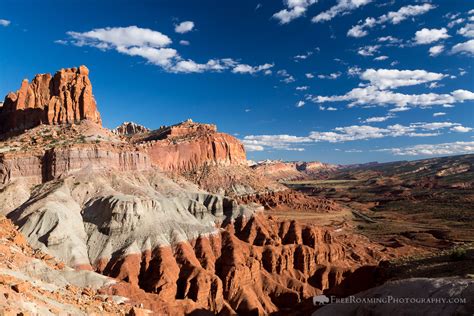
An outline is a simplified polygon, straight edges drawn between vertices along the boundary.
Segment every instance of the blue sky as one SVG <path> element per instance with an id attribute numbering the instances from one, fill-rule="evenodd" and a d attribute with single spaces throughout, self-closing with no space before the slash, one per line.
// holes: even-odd
<path id="1" fill-rule="evenodd" d="M 138 1 L 18 1 L 1 0 L 0 5 L 0 37 L 4 45 L 0 55 L 0 95 L 18 89 L 23 78 L 31 78 L 36 74 L 84 64 L 89 68 L 94 92 L 105 126 L 111 128 L 125 121 L 134 121 L 151 128 L 172 124 L 191 118 L 196 121 L 217 124 L 219 130 L 232 134 L 244 141 L 250 159 L 318 160 L 337 163 L 414 159 L 474 151 L 474 2 L 463 0 L 438 1 L 332 0 Z"/>

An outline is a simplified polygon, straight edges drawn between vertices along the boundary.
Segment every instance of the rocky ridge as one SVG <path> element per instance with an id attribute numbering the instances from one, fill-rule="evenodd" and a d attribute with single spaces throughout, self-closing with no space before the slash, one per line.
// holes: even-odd
<path id="1" fill-rule="evenodd" d="M 291 180 L 299 180 L 310 179 L 325 178 L 334 171 L 335 171 L 342 167 L 338 165 L 329 164 L 316 161 L 310 162 L 290 162 L 266 160 L 267 161 L 262 161 L 252 165 L 252 169 L 266 177 L 276 180 L 286 181 Z"/>
<path id="2" fill-rule="evenodd" d="M 151 130 L 141 125 L 137 124 L 133 122 L 125 122 L 120 125 L 111 131 L 115 134 L 125 136 L 132 136 L 136 134 L 149 132 Z"/>

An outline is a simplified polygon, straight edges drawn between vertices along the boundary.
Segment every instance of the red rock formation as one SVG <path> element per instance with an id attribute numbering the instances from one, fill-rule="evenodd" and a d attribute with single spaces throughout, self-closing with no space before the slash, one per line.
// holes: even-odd
<path id="1" fill-rule="evenodd" d="M 112 132 L 117 135 L 128 136 L 132 136 L 136 134 L 149 132 L 151 130 L 141 125 L 137 124 L 133 122 L 124 122 L 119 126 L 115 128 Z"/>
<path id="2" fill-rule="evenodd" d="M 188 121 L 172 126 L 159 129 L 134 139 L 133 141 L 140 144 L 141 148 L 145 149 L 154 164 L 160 167 L 163 171 L 179 173 L 190 171 L 206 165 L 217 165 L 221 166 L 240 165 L 246 164 L 246 154 L 242 143 L 236 138 L 224 133 L 218 133 L 215 125 L 193 123 L 190 119 Z"/>
<path id="3" fill-rule="evenodd" d="M 371 243 L 362 236 L 348 234 L 336 235 L 329 230 L 311 225 L 303 225 L 295 221 L 280 221 L 259 215 L 248 219 L 240 217 L 235 222 L 224 227 L 220 234 L 180 243 L 174 247 L 161 247 L 150 253 L 113 258 L 108 262 L 101 262 L 97 269 L 103 273 L 138 285 L 147 292 L 155 294 L 156 299 L 173 303 L 176 299 L 195 302 L 195 307 L 217 313 L 229 312 L 245 315 L 251 313 L 261 315 L 293 308 L 302 301 L 322 292 L 340 285 L 363 265 L 366 269 L 374 271 L 375 266 L 382 257 L 381 252 L 382 247 Z M 369 278 L 358 284 L 361 288 L 374 284 Z M 144 307 L 159 311 L 153 303 L 144 300 Z"/>
<path id="4" fill-rule="evenodd" d="M 35 76 L 30 84 L 26 78 L 22 83 L 20 88 L 16 93 L 12 92 L 7 95 L 2 107 L 0 107 L 0 133 L 4 132 L 22 130 L 31 128 L 41 124 L 57 124 L 74 123 L 83 120 L 89 120 L 101 125 L 101 119 L 93 96 L 91 83 L 88 77 L 89 71 L 84 65 L 77 68 L 62 69 L 53 76 L 49 74 L 40 74 Z"/>

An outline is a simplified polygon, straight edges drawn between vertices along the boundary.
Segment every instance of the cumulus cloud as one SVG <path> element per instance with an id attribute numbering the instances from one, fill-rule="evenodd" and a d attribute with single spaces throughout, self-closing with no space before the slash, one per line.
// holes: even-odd
<path id="1" fill-rule="evenodd" d="M 444 112 L 435 112 L 434 114 L 433 112 L 433 117 L 437 117 L 446 115 L 446 113 Z"/>
<path id="2" fill-rule="evenodd" d="M 312 22 L 316 22 L 315 23 L 328 21 L 332 19 L 338 15 L 343 15 L 362 6 L 369 4 L 373 0 L 338 0 L 337 4 L 326 11 L 320 13 L 314 17 L 313 16 Z"/>
<path id="3" fill-rule="evenodd" d="M 305 74 L 306 78 L 310 79 L 314 78 L 314 75 L 310 73 L 307 73 Z"/>
<path id="4" fill-rule="evenodd" d="M 444 51 L 444 45 L 435 45 L 429 49 L 429 52 L 430 56 L 434 57 L 439 55 L 440 54 Z"/>
<path id="5" fill-rule="evenodd" d="M 303 137 L 288 135 L 251 135 L 245 136 L 242 141 L 246 149 L 248 150 L 257 148 L 257 150 L 262 150 L 273 149 L 277 150 L 298 151 L 303 151 L 305 148 L 297 147 L 293 147 L 296 145 L 313 142 L 314 141 L 307 137 Z"/>
<path id="6" fill-rule="evenodd" d="M 288 84 L 296 81 L 294 77 L 288 73 L 284 68 L 283 70 L 279 70 L 277 73 L 278 76 L 282 77 L 281 81 Z"/>
<path id="7" fill-rule="evenodd" d="M 434 122 L 430 123 L 414 123 L 407 125 L 396 124 L 385 127 L 376 127 L 368 125 L 354 125 L 342 127 L 337 127 L 329 131 L 319 132 L 321 131 L 311 131 L 308 136 L 278 135 L 252 135 L 244 137 L 243 142 L 246 147 L 252 146 L 259 146 L 265 150 L 269 149 L 286 150 L 295 150 L 297 145 L 307 145 L 312 143 L 321 142 L 337 143 L 344 142 L 374 139 L 389 137 L 426 137 L 437 136 L 444 130 L 449 129 L 458 132 L 464 132 L 465 129 L 471 129 L 458 123 L 444 122 Z"/>
<path id="8" fill-rule="evenodd" d="M 369 81 L 371 85 L 375 86 L 381 89 L 394 88 L 405 86 L 409 86 L 416 85 L 432 81 L 437 81 L 442 79 L 446 76 L 440 73 L 428 72 L 424 70 L 408 70 L 386 69 L 368 69 L 362 73 L 359 77 L 363 80 Z"/>
<path id="9" fill-rule="evenodd" d="M 305 101 L 300 100 L 300 101 L 297 102 L 296 107 L 303 107 L 305 105 Z"/>
<path id="10" fill-rule="evenodd" d="M 299 86 L 295 88 L 297 89 L 295 90 L 301 91 L 305 91 L 309 89 L 309 86 Z"/>
<path id="11" fill-rule="evenodd" d="M 234 67 L 233 66 L 232 72 L 235 73 L 239 73 L 246 74 L 244 73 L 250 74 L 254 74 L 258 72 L 265 71 L 269 70 L 270 69 L 275 65 L 267 63 L 262 65 L 256 66 L 252 66 L 245 64 L 239 64 Z"/>
<path id="12" fill-rule="evenodd" d="M 454 26 L 462 23 L 466 20 L 462 18 L 457 18 L 459 19 L 455 19 L 451 21 L 447 24 L 447 27 L 450 28 L 454 27 Z"/>
<path id="13" fill-rule="evenodd" d="M 458 90 L 454 91 L 449 94 L 423 93 L 425 94 L 407 94 L 399 93 L 388 90 L 381 90 L 374 86 L 363 87 L 355 88 L 343 95 L 323 96 L 314 96 L 310 99 L 316 103 L 338 102 L 347 101 L 349 107 L 360 106 L 384 106 L 391 105 L 395 107 L 389 111 L 394 112 L 405 111 L 410 109 L 410 107 L 416 107 L 427 108 L 433 106 L 451 106 L 456 103 L 461 103 L 470 100 L 474 100 L 474 93 L 466 90 Z"/>
<path id="14" fill-rule="evenodd" d="M 473 38 L 474 36 L 474 24 L 470 23 L 468 23 L 463 27 L 458 30 L 457 33 L 465 37 Z"/>
<path id="15" fill-rule="evenodd" d="M 274 14 L 273 17 L 278 20 L 280 24 L 285 24 L 289 23 L 293 20 L 298 18 L 304 15 L 310 5 L 316 4 L 317 0 L 283 0 L 284 4 L 286 8 Z"/>
<path id="16" fill-rule="evenodd" d="M 187 33 L 193 30 L 195 26 L 194 22 L 190 21 L 185 21 L 175 25 L 175 32 L 178 33 L 182 34 Z"/>
<path id="17" fill-rule="evenodd" d="M 463 43 L 459 43 L 453 46 L 453 47 L 451 50 L 452 53 L 463 53 L 469 55 L 474 55 L 474 39 Z"/>
<path id="18" fill-rule="evenodd" d="M 447 29 L 445 28 L 437 29 L 433 29 L 423 28 L 415 33 L 415 35 L 414 40 L 416 44 L 428 44 L 439 41 L 439 40 L 446 39 L 450 37 L 447 33 Z"/>
<path id="19" fill-rule="evenodd" d="M 455 126 L 450 129 L 452 131 L 463 133 L 469 132 L 473 129 L 469 127 L 459 126 Z"/>
<path id="20" fill-rule="evenodd" d="M 395 148 L 383 149 L 379 151 L 387 151 L 393 154 L 403 156 L 417 156 L 424 155 L 428 156 L 437 155 L 446 155 L 461 154 L 470 153 L 474 152 L 474 142 L 464 142 L 460 141 L 458 142 L 435 144 L 424 144 L 406 147 L 400 148 Z"/>
<path id="21" fill-rule="evenodd" d="M 352 77 L 357 76 L 359 76 L 361 74 L 362 70 L 360 67 L 356 66 L 352 66 L 348 68 L 347 71 L 348 76 Z"/>
<path id="22" fill-rule="evenodd" d="M 189 59 L 185 59 L 181 57 L 176 49 L 168 47 L 172 42 L 168 36 L 160 32 L 135 26 L 127 27 L 111 27 L 95 29 L 87 32 L 67 32 L 70 38 L 67 42 L 80 47 L 85 46 L 94 47 L 104 51 L 110 50 L 114 50 L 125 55 L 142 57 L 150 63 L 159 66 L 168 72 L 179 73 L 199 73 L 208 71 L 219 72 L 226 70 L 230 70 L 234 73 L 249 74 L 254 74 L 258 72 L 268 73 L 274 65 L 268 63 L 256 66 L 252 66 L 238 62 L 230 58 L 216 59 L 210 59 L 204 63 L 199 63 Z M 180 43 L 186 45 L 187 42 Z"/>
<path id="23" fill-rule="evenodd" d="M 181 44 L 179 45 L 188 46 L 190 45 L 190 42 L 186 40 L 180 40 L 179 44 L 180 43 Z"/>
<path id="24" fill-rule="evenodd" d="M 360 47 L 357 52 L 360 55 L 365 57 L 369 56 L 373 56 L 379 50 L 380 46 L 381 45 L 367 45 L 369 46 Z"/>
<path id="25" fill-rule="evenodd" d="M 11 23 L 11 21 L 4 19 L 0 19 L 0 26 L 2 26 L 6 27 L 10 25 Z"/>
<path id="26" fill-rule="evenodd" d="M 363 37 L 367 35 L 369 30 L 377 25 L 381 25 L 387 23 L 395 25 L 400 23 L 405 20 L 411 17 L 417 16 L 425 13 L 435 8 L 435 6 L 429 3 L 425 3 L 421 5 L 410 5 L 401 7 L 398 11 L 391 11 L 377 18 L 369 17 L 355 25 L 347 32 L 347 36 L 354 37 Z"/>

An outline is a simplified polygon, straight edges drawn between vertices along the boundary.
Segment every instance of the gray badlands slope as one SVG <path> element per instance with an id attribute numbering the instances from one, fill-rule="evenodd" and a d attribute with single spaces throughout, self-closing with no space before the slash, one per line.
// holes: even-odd
<path id="1" fill-rule="evenodd" d="M 100 260 L 107 261 L 115 254 L 119 253 L 124 255 L 146 252 L 160 246 L 169 246 L 178 242 L 195 239 L 202 235 L 216 233 L 216 225 L 237 216 L 252 214 L 251 209 L 243 207 L 224 197 L 206 193 L 189 183 L 184 183 L 181 187 L 159 172 L 140 173 L 128 172 L 117 174 L 104 171 L 88 173 L 86 169 L 84 172 L 47 183 L 34 189 L 30 197 L 15 210 L 4 207 L 12 204 L 11 200 L 18 200 L 18 192 L 27 192 L 28 186 L 17 182 L 6 187 L 0 195 L 1 211 L 21 226 L 21 232 L 25 234 L 35 248 L 42 249 L 63 260 L 69 265 L 75 267 L 95 266 Z"/>

